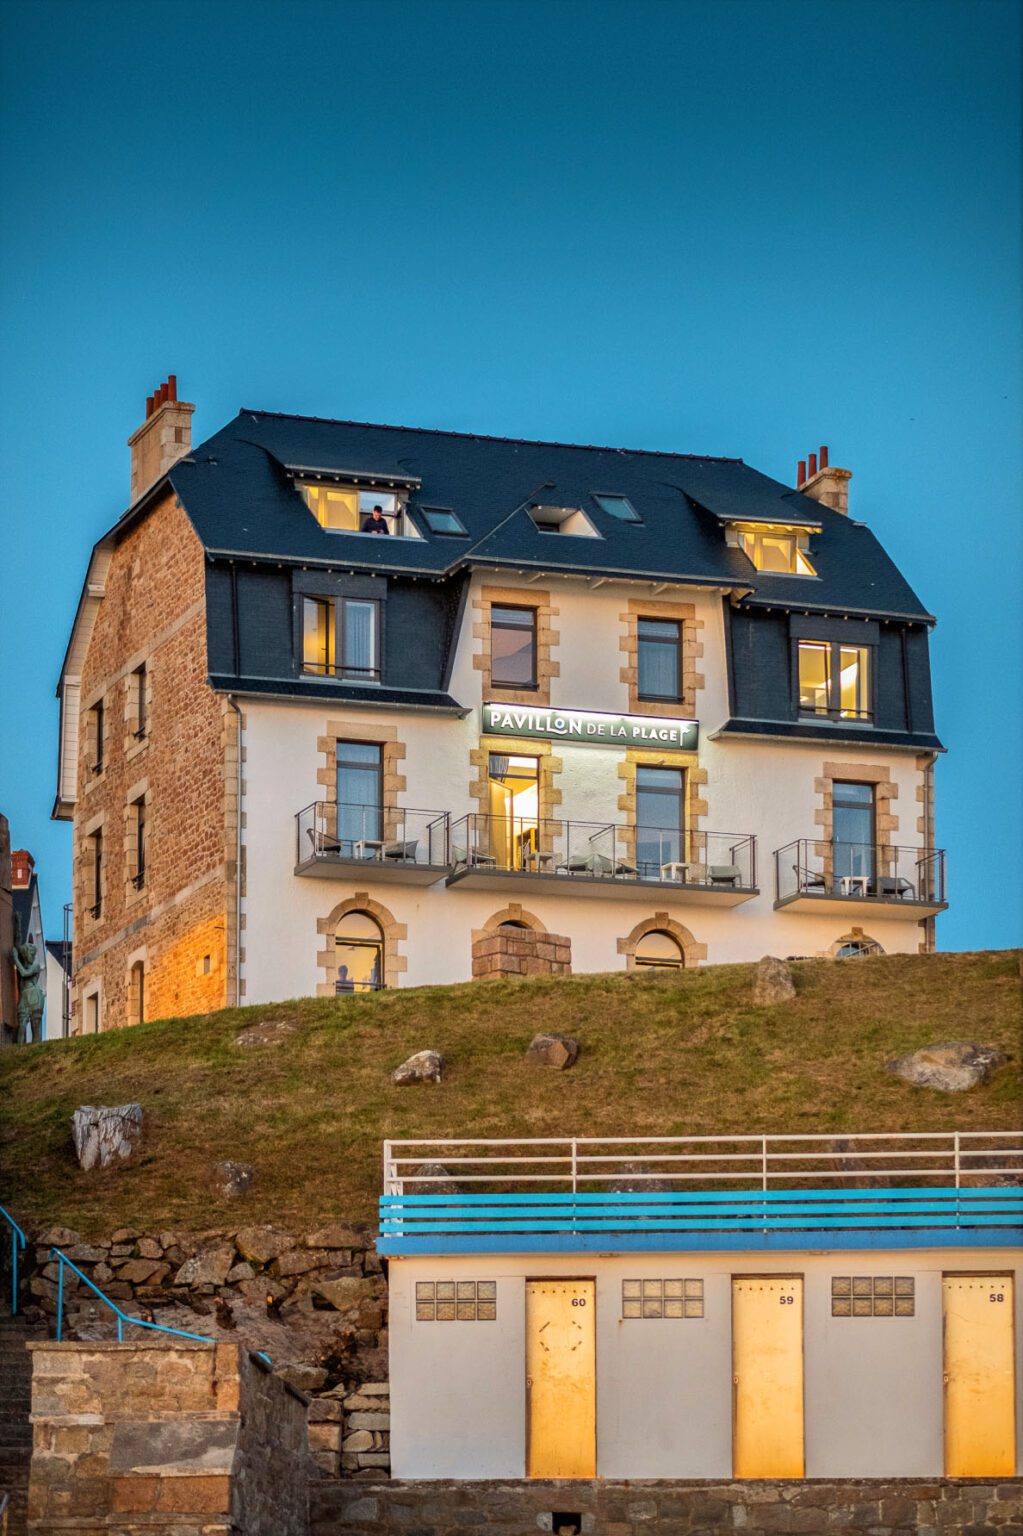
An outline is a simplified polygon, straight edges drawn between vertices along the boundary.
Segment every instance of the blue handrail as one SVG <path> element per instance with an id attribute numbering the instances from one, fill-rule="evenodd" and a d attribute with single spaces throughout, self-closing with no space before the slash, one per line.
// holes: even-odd
<path id="1" fill-rule="evenodd" d="M 18 1309 L 18 1251 L 26 1248 L 26 1236 L 18 1224 L 4 1207 L 0 1205 L 0 1214 L 10 1227 L 11 1255 L 11 1306 L 12 1314 L 16 1314 Z"/>
<path id="2" fill-rule="evenodd" d="M 215 1339 L 143 1320 L 126 1314 L 109 1298 L 59 1249 L 51 1248 L 50 1258 L 59 1262 L 56 1339 L 59 1343 L 62 1338 L 63 1315 L 64 1267 L 71 1269 L 78 1277 L 117 1317 L 117 1342 L 123 1342 L 123 1327 L 125 1323 L 165 1334 L 201 1342 L 212 1346 L 216 1343 Z"/>

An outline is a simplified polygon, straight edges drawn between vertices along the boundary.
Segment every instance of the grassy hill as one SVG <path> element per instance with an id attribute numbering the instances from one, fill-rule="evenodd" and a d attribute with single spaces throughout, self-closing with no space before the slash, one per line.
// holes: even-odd
<path id="1" fill-rule="evenodd" d="M 380 1141 L 386 1136 L 517 1136 L 1010 1129 L 1020 1125 L 1021 1003 L 1017 951 L 797 963 L 797 1000 L 787 1007 L 753 1008 L 750 965 L 700 968 L 677 977 L 649 972 L 478 983 L 329 1000 L 305 1000 L 151 1023 L 85 1039 L 0 1052 L 0 1201 L 25 1218 L 59 1222 L 95 1236 L 122 1225 L 199 1230 L 242 1218 L 310 1228 L 328 1217 L 373 1218 L 379 1185 Z M 969 1039 L 1007 1049 L 1014 1063 L 984 1087 L 956 1096 L 911 1088 L 882 1070 L 887 1058 L 942 1039 Z M 145 1107 L 146 1139 L 141 1157 L 121 1169 L 83 1175 L 73 1161 L 68 1120 L 76 1105 L 135 1101 Z M 579 1062 L 566 1074 L 526 1066 L 523 1050 L 540 1028 L 570 1033 L 582 1043 Z M 243 1203 L 219 1204 L 209 1193 L 209 1166 L 222 1157 L 254 1164 L 258 1183 Z M 427 1046 L 444 1052 L 449 1068 L 443 1084 L 395 1088 L 388 1074 L 406 1056 Z M 240 1030 L 272 1020 L 290 1020 L 298 1029 L 278 1044 L 242 1049 L 235 1042 Z"/>

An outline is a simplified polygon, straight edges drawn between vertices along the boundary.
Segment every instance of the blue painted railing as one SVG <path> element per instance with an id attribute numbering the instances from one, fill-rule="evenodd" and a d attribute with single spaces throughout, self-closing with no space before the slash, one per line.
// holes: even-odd
<path id="1" fill-rule="evenodd" d="M 1023 1241 L 1023 1187 L 978 1188 L 923 1188 L 838 1191 L 834 1189 L 774 1190 L 751 1192 L 680 1191 L 640 1193 L 398 1194 L 381 1197 L 379 1251 L 383 1254 L 594 1249 L 698 1249 L 828 1246 L 928 1246 L 937 1241 L 954 1247 Z"/>
<path id="2" fill-rule="evenodd" d="M 26 1248 L 26 1237 L 19 1225 L 4 1207 L 0 1206 L 0 1216 L 8 1226 L 10 1234 L 11 1301 L 12 1314 L 18 1312 L 18 1254 Z"/>
<path id="3" fill-rule="evenodd" d="M 124 1325 L 128 1324 L 160 1333 L 213 1345 L 217 1341 L 212 1338 L 150 1322 L 125 1313 L 108 1297 L 59 1249 L 53 1248 L 49 1257 L 58 1263 L 58 1289 L 56 1331 L 56 1338 L 59 1343 L 62 1338 L 63 1320 L 64 1268 L 71 1269 L 81 1282 L 90 1289 L 101 1302 L 114 1313 L 117 1320 L 117 1340 L 122 1343 Z"/>

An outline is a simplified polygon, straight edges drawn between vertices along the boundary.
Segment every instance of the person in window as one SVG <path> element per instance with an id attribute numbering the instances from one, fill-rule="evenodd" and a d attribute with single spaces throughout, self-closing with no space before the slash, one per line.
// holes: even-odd
<path id="1" fill-rule="evenodd" d="M 390 531 L 381 506 L 379 504 L 374 506 L 372 513 L 364 518 L 360 530 L 365 533 L 383 534 L 387 535 Z"/>
<path id="2" fill-rule="evenodd" d="M 336 994 L 354 993 L 355 987 L 354 982 L 349 973 L 348 966 L 343 964 L 339 966 L 336 982 Z"/>

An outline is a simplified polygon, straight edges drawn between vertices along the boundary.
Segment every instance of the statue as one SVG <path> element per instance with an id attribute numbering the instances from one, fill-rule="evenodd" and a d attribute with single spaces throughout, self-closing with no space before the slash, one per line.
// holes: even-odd
<path id="1" fill-rule="evenodd" d="M 31 942 L 20 943 L 20 931 L 11 956 L 18 979 L 18 1027 L 16 1040 L 18 1044 L 33 1043 L 42 1038 L 42 1020 L 45 997 L 39 982 L 42 966 L 37 957 L 36 946 Z"/>

